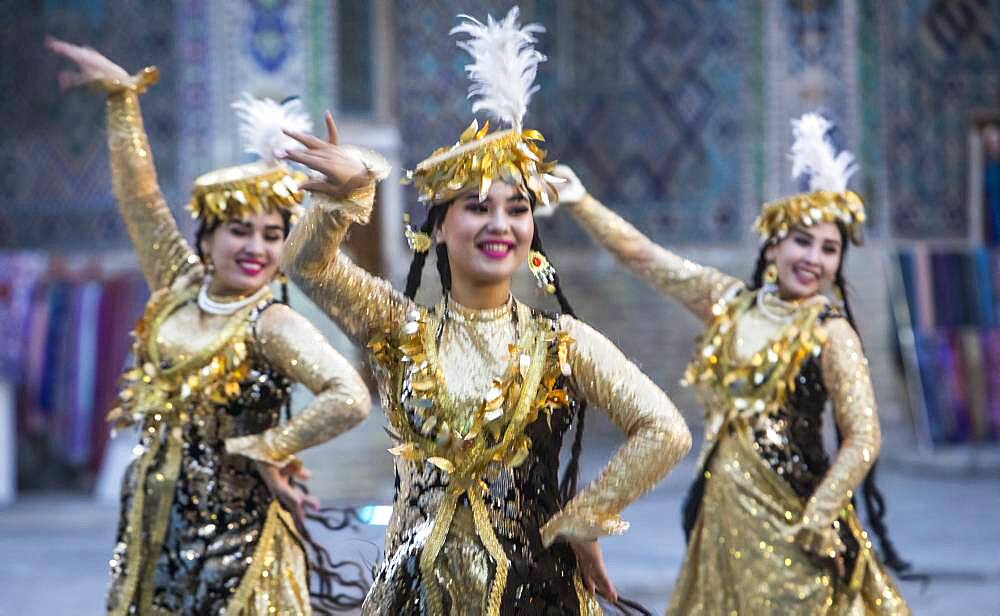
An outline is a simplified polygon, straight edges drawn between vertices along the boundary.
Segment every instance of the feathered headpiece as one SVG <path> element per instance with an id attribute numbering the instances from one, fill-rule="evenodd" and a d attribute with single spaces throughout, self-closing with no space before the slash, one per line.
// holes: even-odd
<path id="1" fill-rule="evenodd" d="M 862 230 L 866 217 L 863 203 L 857 194 L 847 189 L 848 180 L 857 170 L 854 155 L 845 150 L 838 153 L 826 136 L 833 125 L 819 113 L 808 113 L 792 121 L 794 141 L 790 151 L 793 178 L 808 177 L 809 191 L 765 204 L 753 226 L 766 241 L 782 240 L 794 226 L 809 226 L 822 222 L 834 222 L 843 224 L 852 242 L 860 246 L 863 236 Z"/>
<path id="2" fill-rule="evenodd" d="M 232 104 L 239 122 L 239 134 L 246 152 L 254 154 L 261 160 L 256 162 L 220 169 L 201 175 L 195 180 L 188 208 L 194 217 L 208 221 L 242 218 L 249 214 L 274 209 L 291 211 L 294 220 L 300 212 L 303 195 L 298 186 L 305 178 L 304 174 L 292 171 L 278 160 L 284 150 L 302 147 L 282 132 L 286 128 L 306 133 L 312 129 L 312 123 L 299 99 L 292 99 L 280 104 L 268 98 L 258 99 L 245 92 L 240 99 Z"/>
<path id="3" fill-rule="evenodd" d="M 515 6 L 499 22 L 490 15 L 485 24 L 467 15 L 459 15 L 462 22 L 449 33 L 469 36 L 456 44 L 472 56 L 473 62 L 465 67 L 471 82 L 468 98 L 473 99 L 472 112 L 483 111 L 506 127 L 489 134 L 489 120 L 481 128 L 475 119 L 454 145 L 439 148 L 407 174 L 407 180 L 415 185 L 420 201 L 431 206 L 448 200 L 472 185 L 478 186 L 480 198 L 484 200 L 494 180 L 501 180 L 521 187 L 535 197 L 536 204 L 549 205 L 553 193 L 546 175 L 554 166 L 555 162 L 544 162 L 545 153 L 537 144 L 545 140 L 539 131 L 523 129 L 523 119 L 532 96 L 539 88 L 534 83 L 538 65 L 547 58 L 534 48 L 535 33 L 545 32 L 539 24 L 518 25 L 519 9 Z"/>

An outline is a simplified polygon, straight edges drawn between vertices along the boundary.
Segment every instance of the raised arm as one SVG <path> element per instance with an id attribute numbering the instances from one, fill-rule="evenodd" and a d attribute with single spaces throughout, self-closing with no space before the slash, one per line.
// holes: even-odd
<path id="1" fill-rule="evenodd" d="M 620 517 L 620 511 L 658 483 L 691 447 L 691 434 L 681 415 L 666 394 L 621 353 L 611 342 L 587 325 L 568 316 L 562 316 L 562 327 L 575 341 L 568 358 L 573 386 L 593 406 L 606 410 L 612 422 L 624 432 L 626 439 L 594 481 L 579 492 L 542 529 L 543 542 L 548 545 L 559 539 L 578 542 L 592 540 L 600 536 L 624 532 L 628 525 Z"/>
<path id="2" fill-rule="evenodd" d="M 178 275 L 199 262 L 181 235 L 158 184 L 152 155 L 144 128 L 138 96 L 159 79 L 155 68 L 148 68 L 133 76 L 94 50 L 49 38 L 46 43 L 51 51 L 75 64 L 76 72 L 64 71 L 58 76 L 62 88 L 95 86 L 107 93 L 107 134 L 110 156 L 113 192 L 117 206 L 136 252 L 141 270 L 152 290 L 170 285 Z"/>
<path id="3" fill-rule="evenodd" d="M 814 545 L 830 545 L 834 535 L 833 523 L 850 500 L 853 490 L 858 486 L 877 459 L 881 443 L 881 434 L 869 369 L 858 336 L 846 319 L 830 320 L 826 326 L 828 336 L 821 353 L 821 364 L 824 384 L 833 403 L 834 415 L 842 440 L 834 461 L 807 504 L 803 516 L 800 543 Z"/>
<path id="4" fill-rule="evenodd" d="M 327 181 L 314 181 L 302 185 L 314 195 L 313 206 L 293 230 L 286 243 L 282 260 L 282 270 L 358 344 L 364 347 L 373 336 L 403 321 L 404 314 L 415 305 L 394 289 L 387 280 L 374 276 L 355 264 L 339 250 L 350 224 L 367 223 L 373 206 L 377 182 L 388 174 L 388 163 L 376 153 L 337 144 L 336 128 L 328 112 L 326 118 L 329 134 L 328 141 L 293 132 L 288 133 L 310 149 L 300 152 L 289 151 L 288 158 L 306 165 L 327 177 Z"/>
<path id="5" fill-rule="evenodd" d="M 367 416 L 370 408 L 369 392 L 360 376 L 347 360 L 333 349 L 314 326 L 292 309 L 282 304 L 276 304 L 264 311 L 257 324 L 257 345 L 267 362 L 288 379 L 302 384 L 315 394 L 314 399 L 288 422 L 259 434 L 226 439 L 227 451 L 281 467 L 291 461 L 296 453 L 331 439 L 355 426 Z"/>
<path id="6" fill-rule="evenodd" d="M 625 220 L 588 194 L 568 166 L 560 166 L 555 173 L 566 181 L 559 186 L 560 204 L 568 209 L 589 235 L 632 272 L 662 292 L 678 301 L 704 321 L 712 319 L 711 306 L 734 286 L 740 284 L 739 280 L 715 269 L 691 262 L 656 244 Z"/>

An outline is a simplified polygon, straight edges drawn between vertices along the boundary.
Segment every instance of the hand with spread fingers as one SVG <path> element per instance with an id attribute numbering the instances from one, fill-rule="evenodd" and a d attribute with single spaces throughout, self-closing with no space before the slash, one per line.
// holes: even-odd
<path id="1" fill-rule="evenodd" d="M 128 86 L 134 79 L 124 69 L 107 58 L 97 51 L 89 47 L 75 45 L 50 36 L 45 39 L 45 45 L 51 52 L 73 63 L 76 67 L 76 71 L 68 70 L 60 71 L 58 75 L 58 82 L 61 89 L 67 90 L 104 82 L 118 82 Z"/>
<path id="2" fill-rule="evenodd" d="M 255 465 L 259 473 L 271 492 L 288 512 L 291 513 L 300 532 L 304 529 L 306 517 L 306 510 L 318 511 L 320 506 L 318 499 L 308 494 L 301 488 L 290 483 L 292 478 L 302 481 L 307 480 L 312 474 L 297 461 L 280 467 L 264 462 L 257 461 Z"/>
<path id="3" fill-rule="evenodd" d="M 302 184 L 300 188 L 334 198 L 342 197 L 371 183 L 372 179 L 369 167 L 365 163 L 358 149 L 352 146 L 339 145 L 338 131 L 331 114 L 328 110 L 325 115 L 328 137 L 326 141 L 312 135 L 292 130 L 284 130 L 285 134 L 301 143 L 307 149 L 301 150 L 288 150 L 283 158 L 302 164 L 325 178 L 313 179 Z"/>
<path id="4" fill-rule="evenodd" d="M 562 181 L 553 184 L 558 194 L 558 201 L 560 205 L 572 206 L 582 201 L 587 195 L 587 191 L 578 177 L 571 167 L 561 164 L 556 166 L 551 174 Z"/>
<path id="5" fill-rule="evenodd" d="M 602 553 L 597 540 L 582 542 L 574 542 L 570 544 L 577 559 L 583 584 L 589 592 L 599 594 L 613 603 L 618 601 L 618 593 L 606 570 Z"/>

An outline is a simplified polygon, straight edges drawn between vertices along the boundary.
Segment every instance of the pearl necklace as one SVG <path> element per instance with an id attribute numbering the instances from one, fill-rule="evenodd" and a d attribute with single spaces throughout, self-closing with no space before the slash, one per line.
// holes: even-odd
<path id="1" fill-rule="evenodd" d="M 772 321 L 779 323 L 788 323 L 794 318 L 795 313 L 784 315 L 780 315 L 776 313 L 767 306 L 766 296 L 777 291 L 777 285 L 771 284 L 763 284 L 757 292 L 757 307 L 761 315 Z"/>
<path id="2" fill-rule="evenodd" d="M 253 294 L 243 299 L 231 302 L 220 302 L 212 299 L 209 295 L 207 289 L 210 280 L 206 278 L 199 291 L 197 301 L 199 308 L 206 313 L 217 315 L 229 315 L 234 313 L 239 310 L 256 302 L 264 296 L 269 290 L 267 286 L 263 286 Z"/>

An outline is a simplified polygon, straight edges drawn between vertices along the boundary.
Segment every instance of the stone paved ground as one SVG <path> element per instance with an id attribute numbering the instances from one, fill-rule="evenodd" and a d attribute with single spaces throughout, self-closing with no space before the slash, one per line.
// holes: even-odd
<path id="1" fill-rule="evenodd" d="M 936 576 L 926 589 L 915 583 L 901 584 L 917 615 L 1000 616 L 1000 485 L 996 474 L 964 472 L 971 458 L 968 452 L 929 457 L 888 439 L 881 479 L 890 500 L 890 525 L 898 545 L 919 568 Z M 108 557 L 117 513 L 115 506 L 79 496 L 51 494 L 27 496 L 8 509 L 0 510 L 0 552 L 4 559 L 5 574 L 0 577 L 0 616 L 92 615 L 101 613 Z M 633 527 L 627 535 L 601 541 L 611 574 L 621 590 L 662 614 L 684 547 L 677 514 L 684 487 L 694 468 L 690 457 L 660 487 L 625 512 Z M 392 483 L 379 416 L 375 414 L 351 436 L 309 452 L 305 459 L 315 472 L 314 490 L 328 503 L 389 502 Z M 381 528 L 368 526 L 357 532 L 344 531 L 321 536 L 339 556 L 374 559 L 381 544 Z M 608 456 L 615 441 L 607 427 L 594 420 L 586 449 L 585 473 L 593 474 Z M 996 451 L 981 453 L 990 462 L 997 460 Z"/>

